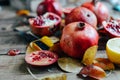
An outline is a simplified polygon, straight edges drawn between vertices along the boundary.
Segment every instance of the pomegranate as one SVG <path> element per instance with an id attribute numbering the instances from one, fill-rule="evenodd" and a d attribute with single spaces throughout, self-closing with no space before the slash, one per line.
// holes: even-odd
<path id="1" fill-rule="evenodd" d="M 62 7 L 58 1 L 54 0 L 44 0 L 40 3 L 39 4 L 37 8 L 37 12 L 36 10 L 38 16 L 41 15 L 45 14 L 47 12 L 52 12 L 60 16 L 62 16 Z"/>
<path id="2" fill-rule="evenodd" d="M 98 24 L 100 24 L 101 26 L 102 22 L 102 21 L 107 20 L 109 17 L 109 13 L 108 8 L 101 2 L 96 1 L 98 0 L 92 0 L 92 2 L 87 2 L 81 5 L 83 7 L 85 7 L 89 9 L 96 14 L 98 22 Z"/>
<path id="3" fill-rule="evenodd" d="M 63 8 L 63 12 L 65 17 L 75 8 L 72 7 L 66 7 L 68 8 Z"/>
<path id="4" fill-rule="evenodd" d="M 97 45 L 98 43 L 99 36 L 96 30 L 90 25 L 84 22 L 74 22 L 72 23 L 71 23 L 64 27 L 62 35 L 60 41 L 60 45 L 63 51 L 70 56 L 74 58 L 77 58 L 82 59 L 85 52 L 87 48 L 88 48 L 94 45 Z"/>
<path id="5" fill-rule="evenodd" d="M 54 53 L 50 51 L 45 50 L 41 50 L 39 51 L 35 51 L 29 54 L 26 54 L 25 59 L 25 61 L 29 64 L 36 66 L 45 66 L 50 65 L 56 62 L 58 58 L 58 56 Z"/>
<path id="6" fill-rule="evenodd" d="M 20 50 L 14 49 L 10 49 L 7 54 L 10 56 L 14 56 L 19 54 L 20 52 Z"/>
<path id="7" fill-rule="evenodd" d="M 38 16 L 35 18 L 31 18 L 30 17 L 29 22 L 31 26 L 31 29 L 33 33 L 39 36 L 43 36 L 48 35 L 46 36 L 52 35 L 59 27 L 60 22 L 61 24 L 61 18 L 57 15 L 53 13 L 49 12 L 46 13 L 42 16 Z"/>
<path id="8" fill-rule="evenodd" d="M 109 21 L 103 21 L 103 25 L 104 29 L 108 35 L 112 38 L 113 37 L 120 37 L 120 20 L 111 20 Z"/>
<path id="9" fill-rule="evenodd" d="M 75 8 L 66 16 L 65 21 L 66 21 L 65 24 L 68 24 L 72 22 L 81 21 L 85 22 L 91 25 L 96 28 L 97 24 L 97 19 L 94 13 L 88 9 L 83 7 L 79 7 L 81 6 Z"/>

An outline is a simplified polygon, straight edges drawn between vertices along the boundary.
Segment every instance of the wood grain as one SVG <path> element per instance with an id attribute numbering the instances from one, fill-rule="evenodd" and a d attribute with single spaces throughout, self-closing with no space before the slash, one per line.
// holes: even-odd
<path id="1" fill-rule="evenodd" d="M 1 55 L 0 58 L 0 80 L 34 80 L 32 76 L 29 74 L 26 68 L 27 68 L 27 66 L 30 68 L 34 75 L 36 75 L 38 77 L 46 76 L 51 74 L 60 73 L 64 73 L 66 72 L 61 71 L 59 67 L 55 64 L 51 66 L 47 67 L 32 67 L 26 64 L 24 60 L 25 55 L 24 57 L 24 55 L 11 56 L 5 55 Z M 115 70 L 107 77 L 102 80 L 120 80 L 120 68 L 116 68 L 116 70 Z M 84 80 L 82 79 L 77 77 L 76 74 L 70 73 L 66 73 L 67 74 L 67 78 L 69 78 L 66 80 Z M 106 57 L 106 55 L 105 51 L 98 51 L 97 56 L 98 57 Z"/>

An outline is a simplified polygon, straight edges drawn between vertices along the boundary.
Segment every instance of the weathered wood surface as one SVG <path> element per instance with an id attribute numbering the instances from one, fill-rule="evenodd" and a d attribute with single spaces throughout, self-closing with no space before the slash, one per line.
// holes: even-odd
<path id="1" fill-rule="evenodd" d="M 24 60 L 25 55 L 24 57 L 24 55 L 13 56 L 1 55 L 0 58 L 0 80 L 33 80 L 35 79 L 31 76 L 30 75 L 27 70 L 27 68 L 26 70 L 27 66 Z M 51 74 L 63 72 L 56 66 L 50 66 L 48 67 L 40 69 L 42 68 L 31 68 L 31 71 L 38 77 L 40 77 Z M 120 80 L 120 75 L 119 77 L 120 73 L 120 68 L 119 68 L 115 70 L 109 75 L 109 76 L 102 80 Z M 68 75 L 68 79 L 66 80 L 83 80 L 79 78 L 75 75 L 77 74 L 69 73 L 65 73 Z M 98 51 L 98 53 L 97 54 L 102 57 L 105 57 L 106 55 L 104 51 Z"/>
<path id="2" fill-rule="evenodd" d="M 24 60 L 25 55 L 23 54 L 22 54 L 15 56 L 10 56 L 6 55 L 8 50 L 11 49 L 18 49 L 22 51 L 22 53 L 25 53 L 26 48 L 27 44 L 22 37 L 17 34 L 19 33 L 14 32 L 12 28 L 11 29 L 12 24 L 16 22 L 16 20 L 14 20 L 15 14 L 15 12 L 11 10 L 7 9 L 8 10 L 4 9 L 2 10 L 4 11 L 0 12 L 0 80 L 34 80 L 34 79 L 28 72 L 26 68 L 27 66 Z M 50 67 L 42 68 L 43 69 L 37 68 L 31 68 L 31 69 L 36 76 L 40 77 L 46 75 L 50 75 L 48 74 L 63 72 L 55 66 L 48 66 Z M 120 80 L 120 68 L 118 68 L 112 72 L 112 74 L 104 79 L 102 80 Z M 102 57 L 106 57 L 106 54 L 104 49 L 105 49 L 105 44 L 101 44 L 99 45 L 104 45 L 104 46 L 99 49 L 103 49 L 97 52 L 97 56 Z M 81 80 L 83 79 L 77 78 L 76 74 L 70 73 L 65 73 L 68 75 L 68 79 L 66 80 Z M 116 18 L 120 18 L 120 13 L 119 13 L 115 11 L 110 11 L 111 15 L 112 15 Z M 110 9 L 111 7 L 111 6 L 106 3 L 107 4 Z M 7 18 L 11 18 L 11 20 L 7 20 Z M 4 19 L 6 20 L 3 20 Z"/>

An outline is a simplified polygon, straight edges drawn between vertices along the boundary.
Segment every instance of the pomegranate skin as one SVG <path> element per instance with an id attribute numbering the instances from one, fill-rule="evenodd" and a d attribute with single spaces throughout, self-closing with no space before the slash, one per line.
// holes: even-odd
<path id="1" fill-rule="evenodd" d="M 36 12 L 38 16 L 41 15 L 45 14 L 47 11 L 45 3 L 46 4 L 44 1 L 40 3 L 39 4 L 37 7 Z"/>
<path id="2" fill-rule="evenodd" d="M 74 22 L 72 23 L 71 23 L 64 27 L 61 38 L 60 43 L 60 45 L 62 49 L 67 55 L 71 57 L 76 58 L 82 59 L 85 52 L 87 48 L 92 47 L 90 46 L 98 45 L 98 42 L 99 36 L 96 30 L 90 25 L 86 23 L 82 22 L 82 23 L 83 23 L 85 24 L 83 29 L 79 29 L 78 26 L 79 23 L 81 23 L 81 22 Z"/>
<path id="3" fill-rule="evenodd" d="M 65 24 L 68 24 L 72 22 L 82 21 L 87 23 L 91 25 L 95 28 L 96 28 L 97 24 L 97 18 L 95 14 L 91 11 L 88 9 L 84 7 L 83 7 L 80 6 L 75 8 L 66 16 L 65 21 L 66 21 Z"/>
<path id="4" fill-rule="evenodd" d="M 62 11 L 62 7 L 58 1 L 56 0 L 44 0 L 40 3 L 39 4 L 37 7 L 37 8 L 36 12 L 38 16 L 41 15 L 45 14 L 47 12 L 51 12 L 56 14 L 60 16 L 61 18 L 63 13 Z"/>
<path id="5" fill-rule="evenodd" d="M 98 23 L 99 24 L 101 25 L 103 21 L 108 20 L 110 15 L 108 9 L 102 2 L 98 2 L 94 3 L 94 0 L 91 2 L 87 2 L 81 5 L 81 6 L 89 9 L 94 13 L 95 13 L 96 17 L 97 17 Z"/>

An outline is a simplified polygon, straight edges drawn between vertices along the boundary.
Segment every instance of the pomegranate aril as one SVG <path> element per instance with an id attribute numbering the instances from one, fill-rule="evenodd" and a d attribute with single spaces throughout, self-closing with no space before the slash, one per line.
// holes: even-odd
<path id="1" fill-rule="evenodd" d="M 20 53 L 20 50 L 14 49 L 10 49 L 12 50 L 9 50 L 7 54 L 11 56 L 14 56 Z"/>
<path id="2" fill-rule="evenodd" d="M 39 61 L 40 60 L 40 56 L 39 55 L 35 55 L 32 59 L 32 62 L 37 61 Z"/>
<path id="3" fill-rule="evenodd" d="M 49 62 L 53 61 L 51 60 L 53 59 L 49 59 Z"/>
<path id="4" fill-rule="evenodd" d="M 51 54 L 49 54 L 48 57 L 54 59 L 52 58 L 56 58 Z"/>
<path id="5" fill-rule="evenodd" d="M 44 23 L 44 18 L 41 16 L 39 16 L 35 18 L 33 24 L 39 26 L 43 25 L 45 22 Z"/>
<path id="6" fill-rule="evenodd" d="M 40 53 L 41 58 L 46 58 L 47 56 L 48 55 L 44 53 Z"/>
<path id="7" fill-rule="evenodd" d="M 56 18 L 54 16 L 50 15 L 48 17 L 50 20 L 54 20 Z"/>

